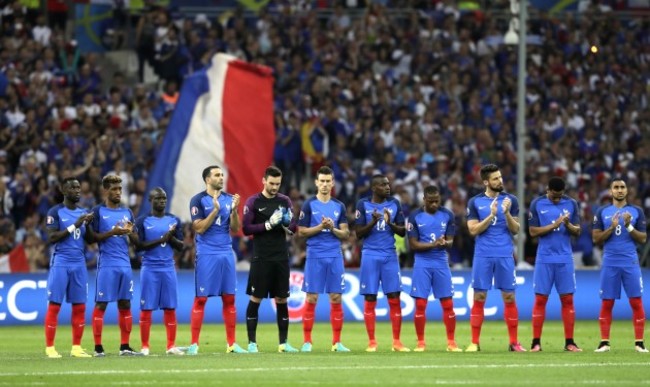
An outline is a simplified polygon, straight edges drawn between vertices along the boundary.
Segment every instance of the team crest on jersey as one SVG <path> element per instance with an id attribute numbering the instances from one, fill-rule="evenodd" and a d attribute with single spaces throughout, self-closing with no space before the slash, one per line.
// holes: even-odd
<path id="1" fill-rule="evenodd" d="M 52 216 L 48 216 L 47 219 L 47 224 L 50 225 L 54 223 L 54 218 Z"/>
<path id="2" fill-rule="evenodd" d="M 301 220 L 305 218 L 304 217 L 305 215 L 303 211 L 301 211 L 299 215 L 299 219 Z"/>
<path id="3" fill-rule="evenodd" d="M 243 211 L 243 213 L 244 215 L 248 213 L 249 211 L 249 210 L 248 206 L 244 206 Z"/>
<path id="4" fill-rule="evenodd" d="M 355 219 L 359 219 L 361 215 L 360 211 L 358 210 L 356 210 L 355 215 Z"/>
<path id="5" fill-rule="evenodd" d="M 339 216 L 339 212 L 338 211 L 334 211 L 334 216 L 337 217 Z"/>
<path id="6" fill-rule="evenodd" d="M 191 214 L 192 216 L 196 216 L 198 213 L 198 208 L 197 206 L 193 206 L 191 209 Z"/>

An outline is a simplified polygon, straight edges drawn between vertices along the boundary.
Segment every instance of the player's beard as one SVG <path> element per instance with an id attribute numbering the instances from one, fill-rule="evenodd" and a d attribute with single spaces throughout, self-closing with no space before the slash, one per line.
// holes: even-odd
<path id="1" fill-rule="evenodd" d="M 499 192 L 499 193 L 503 191 L 504 190 L 504 186 L 501 184 L 496 186 L 492 186 L 488 187 L 494 192 Z"/>

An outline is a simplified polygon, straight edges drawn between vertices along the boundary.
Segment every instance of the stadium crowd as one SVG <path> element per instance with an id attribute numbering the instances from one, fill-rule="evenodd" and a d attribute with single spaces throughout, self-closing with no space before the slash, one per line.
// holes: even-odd
<path id="1" fill-rule="evenodd" d="M 8 252 L 18 243 L 25 245 L 33 271 L 49 268 L 44 223 L 48 208 L 62 199 L 56 183 L 66 176 L 78 176 L 82 183 L 82 206 L 90 208 L 101 201 L 101 177 L 112 172 L 123 179 L 123 202 L 137 214 L 146 188 L 147 175 L 156 158 L 184 76 L 204 67 L 215 52 L 223 52 L 274 68 L 277 142 L 274 161 L 284 172 L 283 188 L 299 209 L 304 198 L 314 193 L 312 173 L 325 163 L 335 171 L 337 198 L 347 204 L 352 220 L 355 200 L 368 194 L 370 177 L 378 171 L 389 176 L 394 194 L 400 199 L 406 215 L 420 204 L 425 185 L 439 186 L 446 205 L 455 215 L 459 230 L 451 250 L 451 261 L 455 268 L 471 266 L 473 244 L 464 222 L 467 199 L 484 189 L 477 170 L 488 161 L 501 167 L 508 192 L 515 192 L 516 170 L 515 102 L 517 51 L 503 44 L 504 25 L 490 12 L 460 10 L 455 0 L 421 1 L 417 8 L 390 8 L 392 2 L 373 2 L 353 10 L 337 4 L 323 13 L 324 2 L 274 2 L 255 16 L 238 10 L 213 21 L 203 15 L 187 16 L 169 8 L 152 7 L 133 19 L 134 41 L 140 63 L 140 83 L 129 83 L 130 75 L 116 71 L 110 79 L 101 78 L 101 55 L 81 51 L 59 18 L 37 14 L 14 0 L 1 2 L 0 81 L 0 255 Z M 595 208 L 608 199 L 607 181 L 615 174 L 625 175 L 630 189 L 629 202 L 650 210 L 650 136 L 650 68 L 650 34 L 648 20 L 591 7 L 581 14 L 554 17 L 534 10 L 529 25 L 527 76 L 526 205 L 544 192 L 549 177 L 561 174 L 569 184 L 567 193 L 580 202 L 583 224 L 588 230 Z M 576 239 L 574 248 L 586 266 L 599 264 L 589 232 Z M 186 226 L 185 250 L 177 255 L 178 268 L 193 267 L 193 235 Z M 344 245 L 347 266 L 359 264 L 359 245 L 353 235 Z M 159 85 L 142 84 L 145 62 L 152 66 L 160 80 Z M 298 239 L 291 240 L 295 266 L 303 265 L 304 247 Z M 246 238 L 236 238 L 236 250 L 243 261 L 251 252 Z M 397 242 L 403 267 L 413 263 L 404 240 Z M 533 264 L 536 242 L 528 237 L 523 258 Z M 91 268 L 97 251 L 90 248 L 87 259 Z"/>

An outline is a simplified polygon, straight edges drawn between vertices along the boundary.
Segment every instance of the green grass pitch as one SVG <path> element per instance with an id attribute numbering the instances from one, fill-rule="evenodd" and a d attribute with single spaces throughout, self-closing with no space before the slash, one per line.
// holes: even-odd
<path id="1" fill-rule="evenodd" d="M 141 386 L 185 385 L 204 386 L 311 386 L 318 385 L 347 386 L 492 385 L 554 386 L 577 385 L 650 385 L 650 354 L 635 353 L 631 321 L 615 321 L 612 328 L 612 351 L 608 353 L 593 353 L 600 339 L 597 321 L 576 321 L 576 342 L 584 349 L 582 353 L 563 353 L 563 326 L 558 320 L 545 323 L 541 353 L 507 353 L 507 331 L 503 321 L 486 322 L 482 330 L 481 353 L 447 353 L 443 325 L 439 320 L 427 323 L 427 351 L 423 353 L 394 353 L 390 351 L 391 328 L 389 323 L 377 323 L 378 353 L 365 353 L 366 335 L 363 323 L 348 323 L 344 325 L 342 342 L 351 349 L 352 353 L 330 353 L 330 324 L 320 323 L 314 327 L 314 353 L 277 354 L 277 327 L 273 324 L 260 324 L 258 331 L 259 354 L 243 355 L 225 354 L 224 329 L 222 325 L 203 325 L 199 356 L 165 356 L 165 331 L 160 323 L 152 327 L 151 356 L 134 358 L 117 357 L 119 327 L 110 325 L 104 328 L 105 358 L 78 359 L 67 357 L 70 346 L 70 327 L 59 327 L 55 346 L 64 357 L 60 359 L 47 359 L 44 354 L 43 328 L 39 326 L 0 327 L 0 386 L 32 385 Z M 402 341 L 412 348 L 416 340 L 412 321 L 405 321 L 402 330 Z M 469 323 L 459 322 L 457 328 L 457 342 L 463 349 L 469 342 Z M 297 348 L 302 344 L 301 323 L 291 323 L 288 340 Z M 521 321 L 520 338 L 525 347 L 529 349 L 531 329 L 529 321 Z M 186 346 L 189 339 L 189 325 L 180 325 L 177 344 Z M 92 331 L 87 325 L 83 342 L 85 349 L 92 350 Z M 238 341 L 244 348 L 246 343 L 245 324 L 238 324 Z M 134 326 L 131 343 L 134 348 L 139 349 L 139 328 Z"/>

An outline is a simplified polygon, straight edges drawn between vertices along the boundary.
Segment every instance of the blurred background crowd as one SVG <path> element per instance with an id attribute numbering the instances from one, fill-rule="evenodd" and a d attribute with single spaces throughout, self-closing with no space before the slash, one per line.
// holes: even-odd
<path id="1" fill-rule="evenodd" d="M 110 172 L 123 177 L 123 203 L 137 215 L 145 194 L 148 173 L 155 162 L 184 77 L 204 67 L 215 53 L 224 52 L 275 70 L 275 119 L 277 135 L 273 162 L 284 171 L 283 191 L 291 196 L 298 212 L 303 200 L 314 193 L 313 172 L 323 163 L 333 167 L 336 179 L 335 196 L 348 205 L 351 223 L 357 199 L 369 194 L 369 177 L 376 173 L 386 173 L 406 215 L 421 204 L 422 188 L 433 183 L 442 189 L 444 203 L 457 217 L 458 232 L 449 256 L 454 269 L 471 267 L 473 244 L 464 224 L 467 200 L 484 189 L 477 170 L 486 162 L 501 166 L 507 191 L 515 192 L 516 170 L 515 102 L 517 62 L 516 47 L 502 44 L 509 17 L 509 1 L 479 1 L 480 9 L 456 0 L 402 1 L 272 1 L 258 12 L 237 8 L 214 15 L 188 12 L 155 1 L 145 0 L 137 12 L 120 1 L 113 2 L 112 27 L 103 38 L 110 50 L 135 50 L 138 59 L 137 74 L 110 70 L 103 54 L 82 51 L 71 34 L 74 19 L 66 1 L 50 0 L 42 9 L 38 1 L 0 0 L 0 255 L 22 243 L 32 271 L 47 270 L 50 258 L 43 224 L 49 207 L 62 200 L 56 183 L 64 176 L 77 175 L 82 183 L 81 206 L 90 208 L 102 201 L 101 178 Z M 596 208 L 609 200 L 608 181 L 614 174 L 627 177 L 630 203 L 650 210 L 650 26 L 648 13 L 627 11 L 622 1 L 583 1 L 579 12 L 551 14 L 529 8 L 526 113 L 526 204 L 544 193 L 548 177 L 560 174 L 568 181 L 568 194 L 579 201 L 584 234 L 574 241 L 577 265 L 597 268 L 600 250 L 591 243 L 590 223 Z M 186 249 L 177 255 L 178 268 L 193 268 L 193 234 L 185 225 Z M 359 266 L 360 244 L 353 235 L 344 245 L 346 266 Z M 244 269 L 251 250 L 248 238 L 236 237 L 233 245 Z M 522 268 L 534 264 L 535 240 L 527 238 L 524 251 L 517 254 Z M 304 241 L 290 239 L 294 267 L 304 265 Z M 412 256 L 404 239 L 396 242 L 403 268 L 412 265 Z M 87 256 L 89 268 L 94 267 L 97 251 L 92 245 Z M 648 248 L 640 246 L 641 262 L 647 265 Z M 145 74 L 153 69 L 153 82 Z"/>

